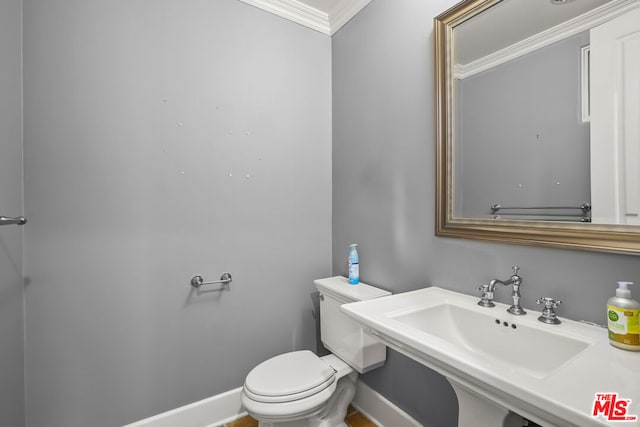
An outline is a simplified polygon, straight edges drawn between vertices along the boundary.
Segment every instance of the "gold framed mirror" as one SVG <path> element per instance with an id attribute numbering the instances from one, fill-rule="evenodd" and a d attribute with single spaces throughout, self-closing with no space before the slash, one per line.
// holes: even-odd
<path id="1" fill-rule="evenodd" d="M 518 244 L 633 254 L 640 254 L 640 172 L 640 83 L 640 0 L 539 0 L 465 0 L 434 19 L 436 99 L 436 235 Z M 621 83 L 610 76 L 632 76 Z M 551 76 L 552 81 L 537 80 L 545 75 Z M 569 92 L 568 99 L 560 98 L 560 92 Z M 539 9 L 526 9 L 535 3 Z M 534 74 L 535 82 L 526 79 Z"/>

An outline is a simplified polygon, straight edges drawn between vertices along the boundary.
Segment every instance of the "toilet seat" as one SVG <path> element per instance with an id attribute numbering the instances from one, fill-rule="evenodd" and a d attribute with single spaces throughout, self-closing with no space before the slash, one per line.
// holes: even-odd
<path id="1" fill-rule="evenodd" d="M 279 355 L 265 361 L 258 365 L 247 375 L 244 386 L 244 394 L 253 401 L 267 403 L 283 403 L 301 400 L 318 394 L 330 387 L 335 388 L 336 376 L 336 370 L 313 353 L 307 350 L 303 350 Z"/>
<path id="2" fill-rule="evenodd" d="M 338 380 L 335 368 L 309 351 L 297 351 L 276 356 L 258 365 L 247 375 L 241 395 L 242 404 L 252 416 L 260 421 L 277 422 L 292 421 L 314 416 L 321 412 L 336 390 Z"/>

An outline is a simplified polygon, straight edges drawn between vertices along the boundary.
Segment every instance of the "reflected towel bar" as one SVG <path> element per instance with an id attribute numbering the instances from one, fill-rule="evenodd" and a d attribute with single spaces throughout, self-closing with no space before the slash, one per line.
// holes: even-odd
<path id="1" fill-rule="evenodd" d="M 16 218 L 0 216 L 0 226 L 5 225 L 10 225 L 14 224 L 19 225 L 23 225 L 27 223 L 27 222 L 26 218 L 22 217 L 14 217 Z"/>
<path id="2" fill-rule="evenodd" d="M 535 214 L 513 213 L 503 213 L 500 215 L 505 215 L 511 217 L 508 219 L 519 219 L 532 221 L 531 216 L 539 217 L 539 220 L 544 221 L 555 221 L 564 222 L 575 219 L 576 222 L 590 223 L 592 219 L 587 216 L 574 215 L 550 214 Z M 497 220 L 504 219 L 499 215 L 494 215 L 490 218 L 493 220 Z"/>
<path id="3" fill-rule="evenodd" d="M 532 210 L 530 209 L 539 210 L 565 210 L 578 209 L 588 213 L 591 209 L 591 205 L 588 203 L 583 203 L 577 207 L 575 206 L 564 207 L 562 206 L 542 206 L 520 207 L 506 207 L 496 203 L 491 206 L 492 213 L 495 213 L 501 210 Z"/>
<path id="4" fill-rule="evenodd" d="M 588 203 L 583 203 L 578 206 L 533 206 L 525 207 L 505 206 L 495 203 L 490 207 L 493 221 L 501 218 L 497 214 L 511 216 L 529 217 L 533 216 L 538 217 L 545 217 L 544 221 L 566 221 L 568 217 L 575 217 L 580 222 L 591 222 L 590 214 L 592 206 Z M 581 210 L 582 214 L 577 214 L 557 211 L 568 211 L 570 210 Z M 556 212 L 539 212 L 543 210 L 550 210 Z M 506 212 L 506 210 L 511 210 L 511 212 Z M 533 212 L 526 212 L 528 211 L 535 211 Z"/>

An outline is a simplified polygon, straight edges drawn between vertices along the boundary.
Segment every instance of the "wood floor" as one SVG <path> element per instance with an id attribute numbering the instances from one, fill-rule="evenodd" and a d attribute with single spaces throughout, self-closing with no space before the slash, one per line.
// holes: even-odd
<path id="1" fill-rule="evenodd" d="M 350 427 L 378 427 L 368 419 L 356 409 L 350 405 L 349 406 L 347 411 L 347 415 L 345 419 L 346 424 Z M 245 417 L 230 423 L 225 426 L 227 427 L 257 427 L 259 422 L 249 416 Z"/>

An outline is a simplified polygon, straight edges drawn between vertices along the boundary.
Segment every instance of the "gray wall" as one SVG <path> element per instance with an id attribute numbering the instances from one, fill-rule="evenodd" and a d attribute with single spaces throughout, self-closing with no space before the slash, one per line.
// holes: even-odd
<path id="1" fill-rule="evenodd" d="M 498 203 L 504 206 L 577 206 L 590 202 L 590 170 L 589 125 L 581 121 L 581 48 L 589 44 L 589 33 L 586 31 L 475 75 L 458 81 L 459 113 L 457 124 L 461 130 L 456 139 L 457 180 L 455 191 L 463 194 L 461 204 L 454 209 L 463 217 L 491 217 L 491 204 Z M 581 214 L 580 210 L 542 211 L 546 214 L 559 213 L 574 215 L 570 219 L 577 220 Z"/>
<path id="2" fill-rule="evenodd" d="M 0 227 L 0 427 L 15 427 L 22 426 L 24 421 L 24 323 L 23 319 L 24 307 L 23 276 L 23 227 L 11 225 Z M 0 4 L 0 216 L 18 216 L 23 214 L 22 185 L 22 131 L 21 4 L 20 0 L 2 0 Z"/>
<path id="3" fill-rule="evenodd" d="M 575 319 L 584 319 L 605 323 L 605 300 L 614 294 L 616 280 L 638 280 L 638 261 L 637 257 L 498 244 L 435 237 L 435 140 L 432 18 L 455 4 L 456 0 L 374 0 L 354 19 L 334 36 L 332 44 L 333 76 L 333 258 L 334 272 L 345 274 L 345 263 L 349 243 L 359 242 L 362 281 L 400 292 L 421 288 L 431 284 L 469 294 L 476 294 L 474 287 L 495 277 L 507 278 L 514 264 L 520 265 L 523 278 L 523 306 L 531 308 L 536 307 L 535 300 L 541 296 L 552 296 L 564 301 L 559 315 Z M 364 381 L 409 412 L 429 427 L 455 427 L 457 407 L 454 394 L 443 378 L 391 351 L 386 366 L 363 376 Z M 510 293 L 502 289 L 497 292 L 498 301 L 508 302 Z"/>
<path id="4" fill-rule="evenodd" d="M 25 0 L 24 9 L 25 142 L 26 246 L 27 425 L 57 427 L 117 426 L 241 386 L 247 372 L 266 357 L 296 349 L 316 349 L 312 279 L 331 274 L 331 139 L 330 38 L 235 0 L 115 0 Z M 230 291 L 195 293 L 188 283 L 196 272 L 212 281 L 225 271 L 234 273 Z"/>

